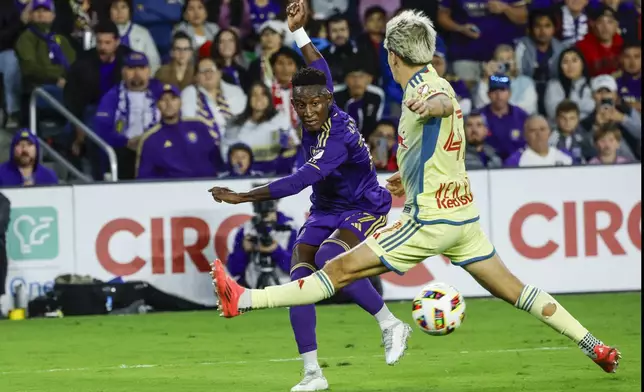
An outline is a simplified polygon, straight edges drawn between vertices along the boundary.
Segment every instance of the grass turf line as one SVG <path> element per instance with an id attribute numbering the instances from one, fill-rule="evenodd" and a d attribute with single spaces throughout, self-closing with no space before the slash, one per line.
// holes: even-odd
<path id="1" fill-rule="evenodd" d="M 561 296 L 558 300 L 599 338 L 620 348 L 624 357 L 618 373 L 614 375 L 605 374 L 570 342 L 527 314 L 493 299 L 467 299 L 467 317 L 462 328 L 447 337 L 431 337 L 414 328 L 407 356 L 395 367 L 385 366 L 379 330 L 373 318 L 354 305 L 318 307 L 319 354 L 333 391 L 366 392 L 402 391 L 463 392 L 570 392 L 632 392 L 641 390 L 641 372 L 640 293 Z M 103 391 L 197 391 L 224 388 L 230 392 L 287 391 L 299 380 L 301 367 L 289 323 L 287 310 L 277 309 L 252 313 L 233 320 L 220 319 L 215 312 L 172 313 L 117 317 L 90 317 L 0 322 L 0 391 L 94 392 Z M 406 321 L 411 322 L 411 303 L 389 303 L 394 313 Z"/>

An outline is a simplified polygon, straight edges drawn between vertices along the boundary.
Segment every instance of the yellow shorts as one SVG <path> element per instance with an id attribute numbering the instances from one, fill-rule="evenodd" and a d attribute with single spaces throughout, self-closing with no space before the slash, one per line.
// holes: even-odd
<path id="1" fill-rule="evenodd" d="M 440 224 L 424 225 L 417 222 L 408 215 L 403 215 L 401 219 L 389 226 L 378 231 L 367 239 L 366 243 L 376 254 L 384 265 L 393 271 L 401 275 L 426 259 L 432 256 L 443 255 L 450 259 L 453 265 L 462 266 L 491 258 L 495 253 L 495 249 L 481 228 L 478 219 L 473 222 L 460 225 Z"/>

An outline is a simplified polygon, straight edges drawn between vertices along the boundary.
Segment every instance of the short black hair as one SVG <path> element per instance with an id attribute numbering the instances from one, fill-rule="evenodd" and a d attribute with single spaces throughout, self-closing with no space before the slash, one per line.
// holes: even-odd
<path id="1" fill-rule="evenodd" d="M 376 76 L 376 70 L 374 65 L 369 61 L 362 56 L 357 55 L 353 55 L 344 61 L 343 70 L 345 77 L 349 74 L 353 72 L 364 72 L 374 77 Z"/>
<path id="2" fill-rule="evenodd" d="M 556 21 L 555 17 L 553 13 L 550 9 L 535 9 L 529 13 L 528 27 L 530 31 L 535 27 L 537 20 L 544 17 L 549 19 L 554 26 L 556 26 Z"/>
<path id="3" fill-rule="evenodd" d="M 173 47 L 177 40 L 184 39 L 189 41 L 192 49 L 192 40 L 190 36 L 186 33 L 183 31 L 177 31 L 172 37 L 172 45 Z"/>
<path id="4" fill-rule="evenodd" d="M 118 29 L 114 22 L 110 20 L 100 21 L 94 28 L 94 33 L 95 35 L 100 34 L 110 34 L 114 35 L 114 36 L 117 40 L 120 36 Z"/>
<path id="5" fill-rule="evenodd" d="M 385 9 L 383 7 L 375 5 L 368 8 L 366 10 L 364 14 L 364 18 L 365 20 L 369 18 L 373 15 L 379 13 L 386 17 L 387 13 Z"/>
<path id="6" fill-rule="evenodd" d="M 275 67 L 274 66 L 279 56 L 285 56 L 291 59 L 295 62 L 298 69 L 304 65 L 304 62 L 300 55 L 294 50 L 286 46 L 282 46 L 281 48 L 272 55 L 269 60 L 271 67 Z"/>
<path id="7" fill-rule="evenodd" d="M 337 13 L 328 18 L 327 22 L 326 20 L 327 35 L 330 30 L 330 25 L 333 23 L 346 22 L 348 27 L 350 28 L 350 24 L 348 19 L 344 16 Z"/>
<path id="8" fill-rule="evenodd" d="M 630 40 L 625 40 L 621 51 L 623 53 L 627 50 L 632 48 L 641 49 L 641 43 L 639 40 L 633 39 L 628 39 Z"/>
<path id="9" fill-rule="evenodd" d="M 300 69 L 293 75 L 292 79 L 292 83 L 293 87 L 302 86 L 326 86 L 327 80 L 326 75 L 321 71 L 317 69 L 309 67 L 305 67 Z"/>

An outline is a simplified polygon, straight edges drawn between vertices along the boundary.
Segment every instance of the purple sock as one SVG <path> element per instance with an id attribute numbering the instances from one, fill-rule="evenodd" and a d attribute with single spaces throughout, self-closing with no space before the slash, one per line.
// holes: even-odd
<path id="1" fill-rule="evenodd" d="M 352 298 L 355 303 L 372 315 L 374 315 L 380 311 L 384 305 L 384 301 L 367 278 L 363 278 L 352 283 L 339 290 Z M 334 242 L 324 242 L 317 252 L 315 260 L 316 265 L 320 269 L 329 261 L 338 255 L 345 252 L 345 249 L 340 245 Z"/>
<path id="2" fill-rule="evenodd" d="M 301 354 L 317 350 L 316 333 L 316 318 L 315 305 L 307 305 L 290 307 L 289 311 L 291 324 L 293 329 L 299 353 Z M 296 281 L 314 273 L 312 267 L 302 266 L 297 266 L 291 272 L 291 280 Z"/>

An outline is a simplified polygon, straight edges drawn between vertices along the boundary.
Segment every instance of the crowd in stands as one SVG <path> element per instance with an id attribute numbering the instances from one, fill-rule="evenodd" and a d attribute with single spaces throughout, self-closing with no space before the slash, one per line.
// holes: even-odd
<path id="1" fill-rule="evenodd" d="M 291 76 L 305 64 L 284 20 L 287 0 L 0 0 L 0 67 L 5 125 L 15 133 L 10 160 L 0 168 L 0 185 L 29 185 L 51 180 L 50 175 L 33 176 L 40 169 L 37 159 L 26 159 L 38 150 L 38 142 L 27 129 L 30 94 L 38 86 L 50 94 L 115 150 L 119 163 L 118 179 L 263 176 L 288 175 L 304 162 L 300 144 L 302 128 L 291 104 Z M 641 160 L 641 0 L 357 0 L 308 0 L 314 16 L 307 25 L 308 33 L 329 64 L 335 88 L 335 102 L 355 119 L 357 126 L 369 144 L 377 170 L 396 171 L 397 126 L 404 90 L 393 80 L 383 42 L 386 21 L 403 8 L 421 9 L 433 19 L 439 35 L 432 68 L 451 83 L 465 117 L 466 165 L 470 169 L 508 167 L 627 163 Z M 82 130 L 63 121 L 57 147 L 66 158 L 97 180 L 103 180 L 108 169 L 107 156 Z M 38 101 L 38 113 L 44 117 L 57 115 L 47 103 Z"/>

